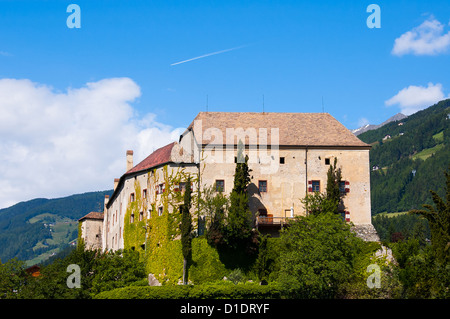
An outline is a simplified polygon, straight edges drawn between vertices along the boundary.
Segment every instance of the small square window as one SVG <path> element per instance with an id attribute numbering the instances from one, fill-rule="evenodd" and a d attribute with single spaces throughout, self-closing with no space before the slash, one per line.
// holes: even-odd
<path id="1" fill-rule="evenodd" d="M 325 165 L 330 165 L 330 158 L 325 158 Z"/>
<path id="2" fill-rule="evenodd" d="M 258 184 L 259 192 L 267 192 L 267 181 L 259 181 Z"/>
<path id="3" fill-rule="evenodd" d="M 281 165 L 282 164 L 285 164 L 285 157 L 280 157 L 279 161 Z"/>
<path id="4" fill-rule="evenodd" d="M 216 180 L 215 184 L 216 186 L 216 192 L 223 192 L 224 190 L 224 180 Z"/>

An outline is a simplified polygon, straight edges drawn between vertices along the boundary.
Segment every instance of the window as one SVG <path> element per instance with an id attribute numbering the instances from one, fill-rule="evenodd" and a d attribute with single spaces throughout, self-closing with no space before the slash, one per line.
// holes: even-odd
<path id="1" fill-rule="evenodd" d="M 163 212 L 163 207 L 161 206 L 162 207 L 158 207 L 158 216 L 162 216 Z"/>
<path id="2" fill-rule="evenodd" d="M 132 212 L 130 219 L 130 223 L 134 223 L 134 215 Z"/>
<path id="3" fill-rule="evenodd" d="M 339 184 L 339 189 L 340 193 L 345 193 L 345 181 L 341 181 Z"/>
<path id="4" fill-rule="evenodd" d="M 285 157 L 280 157 L 279 161 L 281 165 L 282 164 L 285 164 Z"/>
<path id="5" fill-rule="evenodd" d="M 147 197 L 147 189 L 144 189 L 143 192 L 143 198 L 146 199 Z"/>
<path id="6" fill-rule="evenodd" d="M 165 190 L 165 185 L 166 184 L 162 183 L 156 186 L 156 194 L 162 194 Z"/>
<path id="7" fill-rule="evenodd" d="M 130 202 L 134 202 L 135 200 L 135 195 L 136 194 L 132 193 L 130 195 Z"/>
<path id="8" fill-rule="evenodd" d="M 184 191 L 186 190 L 186 182 L 180 182 L 179 185 L 179 191 L 183 192 Z"/>
<path id="9" fill-rule="evenodd" d="M 224 190 L 224 180 L 216 180 L 215 185 L 216 183 L 216 192 L 223 192 Z"/>
<path id="10" fill-rule="evenodd" d="M 143 219 L 143 212 L 142 210 L 139 214 L 139 221 L 142 221 Z"/>
<path id="11" fill-rule="evenodd" d="M 260 180 L 258 183 L 259 192 L 261 193 L 263 192 L 267 192 L 267 181 L 263 180 Z"/>
<path id="12" fill-rule="evenodd" d="M 330 158 L 325 158 L 325 165 L 330 165 Z"/>
<path id="13" fill-rule="evenodd" d="M 312 181 L 311 186 L 312 189 L 311 192 L 320 192 L 320 181 Z"/>

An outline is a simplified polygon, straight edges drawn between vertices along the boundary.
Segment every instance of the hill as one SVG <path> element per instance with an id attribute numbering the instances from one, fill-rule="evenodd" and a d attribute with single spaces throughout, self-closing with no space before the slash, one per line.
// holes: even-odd
<path id="1" fill-rule="evenodd" d="M 444 196 L 445 177 L 443 173 L 450 163 L 450 99 L 447 99 L 398 121 L 391 122 L 375 130 L 368 131 L 357 136 L 363 141 L 373 146 L 370 152 L 372 214 L 384 212 L 394 212 L 405 211 L 415 208 L 421 208 L 423 203 L 432 204 L 429 190 L 436 190 L 440 196 Z"/>
<path id="2" fill-rule="evenodd" d="M 0 260 L 4 262 L 15 257 L 26 262 L 30 265 L 38 263 L 61 251 L 77 238 L 78 225 L 77 220 L 91 211 L 103 211 L 104 195 L 112 195 L 112 189 L 108 191 L 94 192 L 73 195 L 66 197 L 54 199 L 47 199 L 41 198 L 19 203 L 8 208 L 0 209 Z"/>
<path id="3" fill-rule="evenodd" d="M 407 116 L 401 113 L 397 113 L 397 114 L 391 117 L 382 123 L 377 125 L 369 124 L 366 125 L 356 129 L 352 130 L 352 133 L 357 136 L 368 131 L 377 129 L 391 122 L 398 121 L 405 119 Z"/>

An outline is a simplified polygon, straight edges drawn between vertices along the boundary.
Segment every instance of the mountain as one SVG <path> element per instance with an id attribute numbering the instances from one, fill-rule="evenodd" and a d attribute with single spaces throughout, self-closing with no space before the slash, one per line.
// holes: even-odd
<path id="1" fill-rule="evenodd" d="M 8 208 L 0 209 L 0 260 L 3 262 L 16 257 L 20 260 L 26 261 L 28 265 L 38 263 L 61 251 L 77 238 L 78 226 L 77 220 L 92 211 L 102 211 L 103 209 L 105 195 L 112 195 L 112 190 L 93 192 L 73 195 L 61 198 L 51 199 L 39 198 L 19 203 Z"/>
<path id="2" fill-rule="evenodd" d="M 397 113 L 397 114 L 391 117 L 382 123 L 378 125 L 368 124 L 361 127 L 357 129 L 352 130 L 352 133 L 357 136 L 370 130 L 375 130 L 391 122 L 399 121 L 405 119 L 407 116 L 401 113 Z"/>
<path id="3" fill-rule="evenodd" d="M 372 145 L 370 152 L 372 214 L 384 212 L 394 212 L 407 211 L 411 209 L 421 209 L 423 204 L 432 204 L 430 190 L 434 190 L 441 196 L 445 196 L 445 182 L 444 171 L 449 167 L 450 161 L 450 99 L 447 99 L 402 119 L 401 122 L 390 122 L 377 129 L 364 132 L 358 135 L 361 140 Z"/>

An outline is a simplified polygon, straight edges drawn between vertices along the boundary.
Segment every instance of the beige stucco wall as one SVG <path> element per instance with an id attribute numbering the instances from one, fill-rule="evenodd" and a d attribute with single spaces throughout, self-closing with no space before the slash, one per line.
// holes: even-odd
<path id="1" fill-rule="evenodd" d="M 344 201 L 345 209 L 350 212 L 350 220 L 356 224 L 371 224 L 370 203 L 370 185 L 369 150 L 319 149 L 310 149 L 306 152 L 306 148 L 279 148 L 281 149 L 261 153 L 257 150 L 246 150 L 246 154 L 249 155 L 249 167 L 252 171 L 250 174 L 252 178 L 249 188 L 250 195 L 250 208 L 254 214 L 262 207 L 275 217 L 291 216 L 290 209 L 294 208 L 294 215 L 304 215 L 305 211 L 300 199 L 305 197 L 307 190 L 307 180 L 319 180 L 321 192 L 325 190 L 329 165 L 325 165 L 325 158 L 330 158 L 330 163 L 334 163 L 334 158 L 338 157 L 338 167 L 341 167 L 343 180 L 350 181 L 350 192 L 346 194 Z M 225 193 L 229 194 L 232 190 L 233 186 L 235 167 L 234 158 L 237 154 L 237 150 L 223 150 L 223 160 L 220 154 L 220 149 L 207 149 L 203 151 L 202 172 L 202 185 L 213 185 L 216 180 L 225 180 Z M 265 153 L 273 157 L 271 169 L 267 169 L 269 165 L 262 165 L 259 160 Z M 261 179 L 267 181 L 267 193 L 258 193 L 258 183 Z M 279 164 L 279 157 L 285 157 L 285 164 Z"/>
<path id="2" fill-rule="evenodd" d="M 87 249 L 102 249 L 102 235 L 103 221 L 95 219 L 85 219 L 81 221 L 81 237 L 84 241 Z"/>

